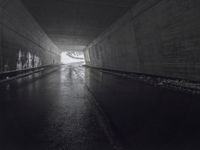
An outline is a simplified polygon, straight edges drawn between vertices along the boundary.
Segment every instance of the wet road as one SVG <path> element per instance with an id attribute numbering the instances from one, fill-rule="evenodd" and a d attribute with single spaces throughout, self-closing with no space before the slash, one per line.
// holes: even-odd
<path id="1" fill-rule="evenodd" d="M 0 149 L 5 150 L 87 150 L 113 150 L 114 148 L 132 150 L 175 150 L 179 149 L 192 150 L 200 149 L 200 95 L 192 95 L 158 87 L 154 87 L 143 82 L 113 75 L 108 73 L 104 73 L 94 69 L 84 68 L 79 65 L 72 66 L 63 66 L 57 71 L 50 73 L 40 73 L 21 79 L 0 86 Z"/>
<path id="2" fill-rule="evenodd" d="M 105 132 L 103 127 L 97 117 L 98 113 L 89 101 L 89 94 L 83 82 L 84 77 L 83 70 L 70 66 L 64 66 L 59 70 L 50 74 L 42 73 L 38 74 L 14 81 L 12 83 L 5 85 L 1 85 L 0 90 L 0 123 L 0 149 L 3 150 L 78 150 L 112 150 L 113 148 Z M 79 74 L 76 73 L 78 69 Z"/>

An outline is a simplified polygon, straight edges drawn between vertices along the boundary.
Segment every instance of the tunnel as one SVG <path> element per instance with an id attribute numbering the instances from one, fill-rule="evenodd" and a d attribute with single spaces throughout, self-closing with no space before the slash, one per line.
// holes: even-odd
<path id="1" fill-rule="evenodd" d="M 196 150 L 200 149 L 200 23 L 200 0 L 195 0 L 0 0 L 0 150 Z"/>

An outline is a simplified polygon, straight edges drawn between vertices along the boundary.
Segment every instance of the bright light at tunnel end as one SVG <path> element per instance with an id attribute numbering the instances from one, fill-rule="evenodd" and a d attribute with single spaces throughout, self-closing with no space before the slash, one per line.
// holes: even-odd
<path id="1" fill-rule="evenodd" d="M 78 52 L 78 55 L 77 53 L 69 52 L 62 52 L 61 55 L 61 63 L 64 64 L 79 63 L 79 62 L 82 63 L 80 62 L 84 63 L 85 62 L 84 57 L 84 56 L 83 52 Z"/>

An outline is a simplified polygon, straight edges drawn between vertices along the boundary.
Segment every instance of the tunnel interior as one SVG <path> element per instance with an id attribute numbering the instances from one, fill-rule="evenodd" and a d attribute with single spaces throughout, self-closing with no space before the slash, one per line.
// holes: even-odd
<path id="1" fill-rule="evenodd" d="M 63 0 L 59 1 L 53 0 L 37 0 L 33 1 L 25 0 L 1 0 L 1 40 L 0 38 L 1 52 L 0 65 L 1 71 L 7 71 L 41 66 L 44 65 L 60 63 L 61 59 L 61 53 L 64 51 L 83 51 L 85 56 L 85 61 L 87 66 L 124 72 L 137 73 L 194 81 L 199 81 L 199 47 L 198 43 L 199 35 L 198 29 L 199 23 L 198 19 L 199 17 L 198 1 L 194 0 L 169 2 L 164 0 L 152 0 L 145 2 L 137 0 L 112 0 L 108 1 L 90 0 Z"/>
<path id="2" fill-rule="evenodd" d="M 95 0 L 63 0 L 59 1 L 53 0 L 42 0 L 44 1 L 37 0 L 30 2 L 30 0 L 22 0 L 30 12 L 41 26 L 47 34 L 58 47 L 60 50 L 64 51 L 67 49 L 82 50 L 100 34 L 120 17 L 138 1 L 136 0 L 101 0 L 103 1 Z"/>
<path id="3" fill-rule="evenodd" d="M 200 97 L 200 0 L 62 0 L 0 0 L 0 123 L 0 150 L 56 150 L 60 149 L 73 150 L 167 150 L 193 150 L 200 149 L 200 132 L 199 125 L 200 105 L 199 101 Z"/>

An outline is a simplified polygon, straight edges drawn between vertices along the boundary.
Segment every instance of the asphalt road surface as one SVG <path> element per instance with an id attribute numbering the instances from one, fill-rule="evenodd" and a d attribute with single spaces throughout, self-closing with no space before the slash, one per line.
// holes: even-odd
<path id="1" fill-rule="evenodd" d="M 83 72 L 79 72 L 80 74 L 74 71 L 77 67 L 73 66 L 63 66 L 58 70 L 51 73 L 47 73 L 45 72 L 32 75 L 25 78 L 19 79 L 8 84 L 1 85 L 0 88 L 0 147 L 1 150 L 105 150 L 112 150 L 114 146 L 112 144 L 109 139 L 109 136 L 106 132 L 101 120 L 96 117 L 100 114 L 94 109 L 96 109 L 90 101 L 90 97 L 92 98 L 87 90 L 83 81 Z"/>
<path id="2" fill-rule="evenodd" d="M 38 73 L 0 85 L 0 149 L 3 150 L 112 150 L 116 149 L 123 150 L 175 150 L 179 149 L 192 150 L 200 149 L 200 96 L 188 94 L 183 92 L 171 90 L 159 87 L 154 87 L 144 82 L 122 77 L 92 69 L 82 67 L 80 64 L 63 66 L 51 73 L 45 72 Z"/>

